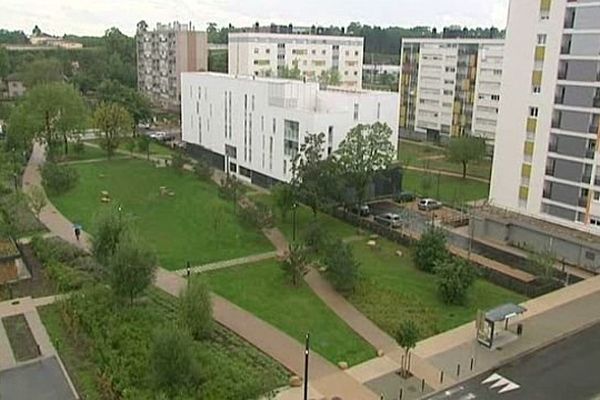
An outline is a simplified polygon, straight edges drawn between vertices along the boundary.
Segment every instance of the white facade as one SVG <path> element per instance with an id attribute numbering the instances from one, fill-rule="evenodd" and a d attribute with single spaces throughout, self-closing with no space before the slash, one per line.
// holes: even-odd
<path id="1" fill-rule="evenodd" d="M 234 77 L 230 75 L 210 73 L 183 73 L 182 78 L 182 137 L 185 142 L 201 147 L 223 158 L 224 169 L 248 179 L 254 172 L 279 181 L 289 181 L 291 177 L 291 161 L 308 134 L 325 133 L 325 147 L 328 154 L 336 150 L 349 130 L 358 124 L 387 123 L 394 133 L 391 139 L 392 143 L 397 146 L 396 134 L 398 101 L 396 93 L 336 90 L 321 90 L 318 83 L 268 78 Z"/>
<path id="2" fill-rule="evenodd" d="M 362 88 L 363 38 L 347 36 L 307 35 L 289 34 L 256 33 L 230 33 L 228 41 L 228 72 L 232 75 L 271 77 L 279 76 L 282 68 L 286 67 L 291 69 L 297 66 L 303 76 L 310 80 L 317 81 L 323 72 L 335 71 L 339 74 L 340 86 L 358 89 Z"/>
<path id="3" fill-rule="evenodd" d="M 138 89 L 147 96 L 156 104 L 169 109 L 178 109 L 180 102 L 180 73 L 190 71 L 208 71 L 208 46 L 206 33 L 194 31 L 191 24 L 157 24 L 156 29 L 150 32 L 144 22 L 139 22 L 136 36 L 137 46 L 137 57 Z"/>
<path id="4" fill-rule="evenodd" d="M 512 0 L 509 13 L 498 130 L 501 134 L 496 139 L 490 198 L 493 205 L 581 230 L 600 233 L 600 155 L 598 151 L 600 138 L 600 0 Z"/>
<path id="5" fill-rule="evenodd" d="M 499 104 L 504 44 L 503 40 L 485 39 L 460 39 L 403 39 L 401 54 L 402 65 L 400 87 L 401 104 L 400 127 L 405 130 L 417 132 L 446 139 L 452 136 L 470 135 L 485 138 L 488 143 L 493 144 L 496 132 L 497 116 Z"/>

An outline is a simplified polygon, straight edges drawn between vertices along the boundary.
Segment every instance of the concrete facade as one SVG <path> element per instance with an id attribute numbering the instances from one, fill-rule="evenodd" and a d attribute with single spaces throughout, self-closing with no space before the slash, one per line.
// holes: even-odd
<path id="1" fill-rule="evenodd" d="M 512 0 L 510 6 L 506 42 L 498 131 L 503 133 L 496 141 L 490 196 L 490 203 L 498 207 L 600 235 L 600 157 L 599 146 L 600 140 L 600 1 L 582 0 L 577 1 L 557 0 Z"/>
<path id="2" fill-rule="evenodd" d="M 157 24 L 155 31 L 149 31 L 145 22 L 138 23 L 136 39 L 137 43 L 138 89 L 149 97 L 155 104 L 164 108 L 176 110 L 179 108 L 181 96 L 181 86 L 180 77 L 182 72 L 199 71 L 208 71 L 208 46 L 206 32 L 193 31 L 193 25 L 176 23 L 170 24 Z"/>
<path id="3" fill-rule="evenodd" d="M 392 130 L 391 143 L 397 147 L 396 132 L 398 103 L 396 94 L 383 92 L 336 90 L 321 90 L 318 83 L 268 78 L 235 77 L 230 75 L 211 73 L 183 73 L 182 78 L 182 137 L 184 141 L 210 152 L 220 168 L 239 175 L 243 179 L 255 179 L 259 176 L 276 181 L 290 181 L 292 162 L 307 134 L 325 133 L 325 148 L 328 155 L 334 152 L 351 128 L 359 124 L 386 123 Z"/>
<path id="4" fill-rule="evenodd" d="M 311 81 L 317 81 L 323 73 L 335 72 L 339 75 L 340 86 L 358 89 L 362 88 L 363 48 L 364 38 L 345 36 L 308 35 L 293 34 L 241 32 L 243 33 L 229 33 L 228 67 L 229 74 L 234 75 L 266 77 L 276 77 L 281 75 L 284 68 L 292 69 L 296 67 L 300 70 L 301 76 Z"/>
<path id="5" fill-rule="evenodd" d="M 446 141 L 453 136 L 471 135 L 484 138 L 491 146 L 495 141 L 504 48 L 504 41 L 492 39 L 457 39 L 403 39 L 401 51 L 400 108 L 400 130 L 434 140 Z"/>

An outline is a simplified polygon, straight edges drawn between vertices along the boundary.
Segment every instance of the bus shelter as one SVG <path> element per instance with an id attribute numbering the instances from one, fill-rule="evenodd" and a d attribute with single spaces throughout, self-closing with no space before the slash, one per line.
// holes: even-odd
<path id="1" fill-rule="evenodd" d="M 491 349 L 507 343 L 518 338 L 522 332 L 522 325 L 518 324 L 516 332 L 509 331 L 509 320 L 528 311 L 523 307 L 519 305 L 509 303 L 485 312 L 479 311 L 476 324 L 477 326 L 477 339 L 479 343 Z"/>

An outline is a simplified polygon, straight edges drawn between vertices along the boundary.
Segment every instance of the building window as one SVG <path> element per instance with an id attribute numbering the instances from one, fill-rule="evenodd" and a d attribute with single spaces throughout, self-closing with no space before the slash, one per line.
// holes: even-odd
<path id="1" fill-rule="evenodd" d="M 379 101 L 377 104 L 377 120 L 380 120 L 381 116 L 381 104 Z"/>
<path id="2" fill-rule="evenodd" d="M 284 120 L 284 155 L 287 156 L 293 157 L 297 154 L 299 147 L 299 122 L 295 121 L 288 120 Z"/>
<path id="3" fill-rule="evenodd" d="M 269 144 L 269 170 L 272 171 L 273 167 L 273 137 L 270 137 Z"/>
<path id="4" fill-rule="evenodd" d="M 353 117 L 354 121 L 358 121 L 359 117 L 359 104 L 357 103 L 354 104 L 354 108 Z"/>
<path id="5" fill-rule="evenodd" d="M 547 35 L 545 34 L 538 34 L 537 37 L 537 44 L 542 46 L 546 44 L 547 39 Z"/>
<path id="6" fill-rule="evenodd" d="M 539 111 L 538 107 L 529 107 L 529 116 L 535 118 L 537 118 L 539 113 Z"/>
<path id="7" fill-rule="evenodd" d="M 274 136 L 276 133 L 276 118 L 273 118 L 272 123 L 272 132 Z"/>
<path id="8" fill-rule="evenodd" d="M 270 49 L 266 48 L 268 49 L 265 49 L 265 53 L 268 54 L 270 54 Z"/>
<path id="9" fill-rule="evenodd" d="M 258 48 L 254 48 L 254 54 L 259 54 L 259 49 Z"/>
<path id="10" fill-rule="evenodd" d="M 255 95 L 252 95 L 251 100 L 251 109 L 253 113 L 255 110 Z"/>
<path id="11" fill-rule="evenodd" d="M 287 160 L 283 160 L 283 175 L 285 176 L 287 173 Z"/>
<path id="12" fill-rule="evenodd" d="M 500 95 L 491 95 L 491 100 L 495 101 L 499 101 L 500 99 Z"/>
<path id="13" fill-rule="evenodd" d="M 537 85 L 533 85 L 532 88 L 532 93 L 536 94 L 540 94 L 541 92 L 541 87 Z"/>
<path id="14" fill-rule="evenodd" d="M 327 152 L 328 156 L 331 155 L 333 146 L 333 138 L 334 128 L 333 126 L 329 126 L 328 131 L 328 147 Z"/>

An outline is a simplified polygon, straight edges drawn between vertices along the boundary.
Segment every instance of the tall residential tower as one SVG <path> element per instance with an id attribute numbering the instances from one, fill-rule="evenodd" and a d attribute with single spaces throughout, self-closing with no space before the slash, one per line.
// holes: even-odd
<path id="1" fill-rule="evenodd" d="M 484 138 L 492 146 L 496 135 L 497 118 L 500 96 L 504 44 L 503 40 L 487 39 L 458 39 L 403 39 L 401 54 L 402 66 L 400 84 L 401 105 L 400 110 L 400 131 L 402 136 L 445 141 L 454 136 L 470 135 Z"/>
<path id="2" fill-rule="evenodd" d="M 500 108 L 492 177 L 490 200 L 492 205 L 570 227 L 600 234 L 600 155 L 598 146 L 600 142 L 600 0 L 511 0 L 505 48 Z"/>
<path id="3" fill-rule="evenodd" d="M 143 21 L 137 25 L 137 55 L 138 89 L 149 97 L 155 104 L 168 109 L 178 110 L 181 96 L 180 91 L 180 76 L 182 72 L 207 71 L 208 63 L 208 51 L 207 36 L 205 32 L 196 32 L 191 24 L 181 24 L 176 22 L 171 24 L 157 24 L 156 29 L 152 31 L 148 30 L 147 24 Z"/>

